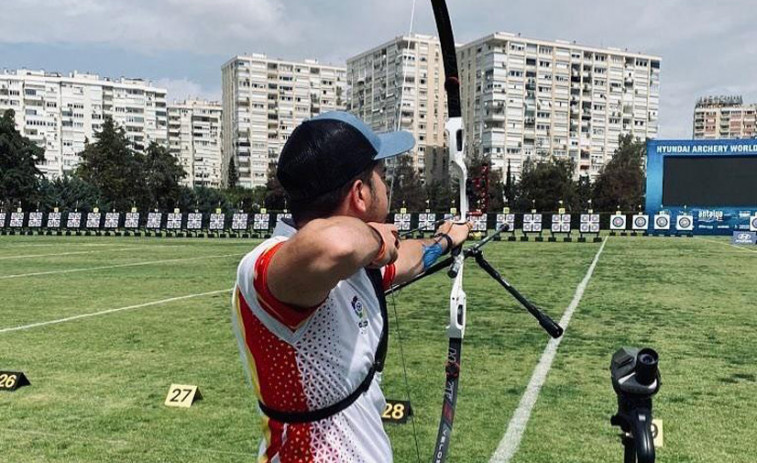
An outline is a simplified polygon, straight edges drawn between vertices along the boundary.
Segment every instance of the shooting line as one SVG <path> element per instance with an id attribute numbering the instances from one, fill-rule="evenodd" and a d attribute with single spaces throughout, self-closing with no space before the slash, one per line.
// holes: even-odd
<path id="1" fill-rule="evenodd" d="M 515 412 L 508 425 L 506 432 L 490 460 L 490 463 L 508 463 L 516 453 L 532 411 L 556 355 L 562 337 L 550 339 L 534 371 L 524 394 Z M 573 299 L 560 320 L 559 325 L 566 329 L 586 289 L 601 255 L 609 238 L 605 238 L 594 258 L 585 276 L 576 289 Z"/>

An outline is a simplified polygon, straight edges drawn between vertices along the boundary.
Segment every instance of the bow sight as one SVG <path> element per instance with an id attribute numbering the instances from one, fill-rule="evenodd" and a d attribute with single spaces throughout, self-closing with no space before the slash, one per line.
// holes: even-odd
<path id="1" fill-rule="evenodd" d="M 655 459 L 652 430 L 652 396 L 658 392 L 661 384 L 661 379 L 658 367 L 659 358 L 657 352 L 649 348 L 640 349 L 627 347 L 619 350 L 613 355 L 610 369 L 613 387 L 618 397 L 618 413 L 611 418 L 611 425 L 620 426 L 623 432 L 621 436 L 624 447 L 624 463 L 654 463 Z"/>

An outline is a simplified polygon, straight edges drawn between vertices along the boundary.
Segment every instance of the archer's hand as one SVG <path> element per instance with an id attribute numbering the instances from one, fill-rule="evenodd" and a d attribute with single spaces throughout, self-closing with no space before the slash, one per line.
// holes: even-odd
<path id="1" fill-rule="evenodd" d="M 448 234 L 452 240 L 453 248 L 457 247 L 464 243 L 468 237 L 468 235 L 473 226 L 472 221 L 460 222 L 456 222 L 448 220 L 443 223 L 436 231 L 437 234 Z"/>

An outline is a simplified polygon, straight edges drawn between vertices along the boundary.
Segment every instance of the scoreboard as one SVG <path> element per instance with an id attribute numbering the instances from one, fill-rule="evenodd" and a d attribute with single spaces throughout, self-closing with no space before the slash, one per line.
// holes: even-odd
<path id="1" fill-rule="evenodd" d="M 715 140 L 651 140 L 647 142 L 647 177 L 646 212 L 653 216 L 663 211 L 669 214 L 675 224 L 677 217 L 689 214 L 693 215 L 694 225 L 692 231 L 698 234 L 730 234 L 734 231 L 749 230 L 749 219 L 757 210 L 757 139 L 719 139 Z"/>

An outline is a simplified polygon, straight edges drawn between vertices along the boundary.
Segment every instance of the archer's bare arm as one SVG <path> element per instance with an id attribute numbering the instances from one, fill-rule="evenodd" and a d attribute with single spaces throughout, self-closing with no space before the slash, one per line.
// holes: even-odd
<path id="1" fill-rule="evenodd" d="M 298 307 L 311 307 L 322 302 L 334 286 L 341 280 L 347 278 L 359 270 L 372 264 L 376 266 L 384 265 L 397 259 L 397 250 L 392 230 L 397 230 L 393 225 L 377 224 L 369 225 L 358 219 L 345 216 L 338 216 L 310 221 L 290 239 L 285 242 L 272 258 L 268 270 L 267 279 L 269 290 L 279 301 Z M 382 256 L 378 256 L 384 241 L 384 252 Z"/>
<path id="2" fill-rule="evenodd" d="M 394 282 L 398 284 L 409 280 L 423 272 L 424 268 L 423 263 L 423 246 L 430 246 L 438 242 L 442 247 L 443 250 L 446 254 L 448 244 L 445 239 L 439 238 L 431 238 L 427 239 L 418 239 L 404 240 L 400 242 L 398 257 L 395 263 L 396 276 Z M 437 229 L 437 233 L 444 233 L 449 235 L 453 243 L 453 247 L 459 246 L 467 239 L 468 233 L 472 225 L 472 222 L 456 223 L 448 220 Z"/>

